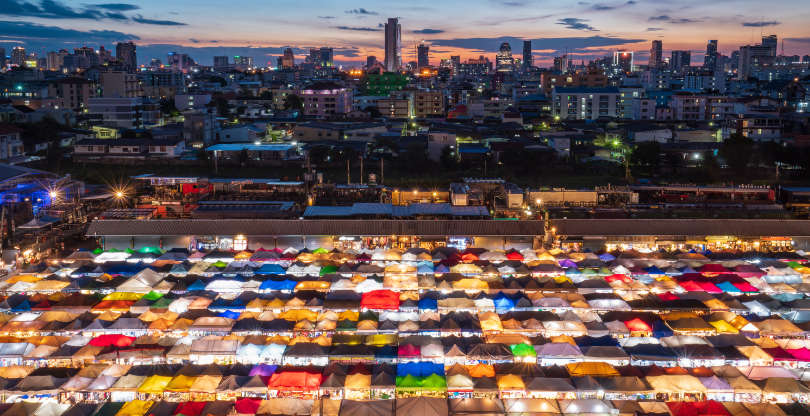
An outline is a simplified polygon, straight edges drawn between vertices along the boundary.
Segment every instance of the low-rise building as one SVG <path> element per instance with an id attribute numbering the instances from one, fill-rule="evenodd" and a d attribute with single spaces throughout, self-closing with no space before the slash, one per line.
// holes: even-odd
<path id="1" fill-rule="evenodd" d="M 160 111 L 158 105 L 141 97 L 123 97 L 119 98 L 95 97 L 88 100 L 88 113 L 101 116 L 102 124 L 106 126 L 125 128 L 141 128 L 151 126 L 158 124 L 160 116 Z"/>
<path id="2" fill-rule="evenodd" d="M 592 88 L 583 87 L 573 88 L 565 88 L 555 87 L 552 93 L 553 111 L 554 116 L 561 119 L 576 120 L 595 120 L 601 118 L 616 118 L 621 116 L 621 102 L 620 93 L 618 89 L 614 87 Z"/>
<path id="3" fill-rule="evenodd" d="M 384 123 L 347 123 L 337 122 L 333 123 L 327 122 L 308 122 L 296 125 L 293 136 L 298 141 L 304 142 L 309 141 L 336 140 L 363 141 L 373 141 L 374 137 L 379 134 L 385 133 L 387 129 Z"/>
<path id="4" fill-rule="evenodd" d="M 74 145 L 74 157 L 82 158 L 91 157 L 135 157 L 144 158 L 148 157 L 169 158 L 175 158 L 180 156 L 185 149 L 183 139 L 165 140 L 141 139 L 85 139 L 78 142 Z"/>
<path id="5" fill-rule="evenodd" d="M 21 156 L 24 154 L 24 147 L 20 136 L 22 131 L 14 126 L 6 125 L 0 125 L 0 159 L 6 160 Z"/>

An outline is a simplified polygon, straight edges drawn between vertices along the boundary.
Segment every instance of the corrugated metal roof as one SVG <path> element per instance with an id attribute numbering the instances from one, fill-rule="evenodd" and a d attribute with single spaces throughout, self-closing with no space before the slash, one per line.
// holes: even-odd
<path id="1" fill-rule="evenodd" d="M 603 236 L 607 237 L 616 236 L 693 236 L 726 235 L 742 237 L 779 236 L 792 237 L 810 237 L 810 221 L 804 220 L 730 219 L 558 219 L 552 221 L 558 235 L 579 236 Z"/>
<path id="2" fill-rule="evenodd" d="M 343 235 L 372 236 L 392 235 L 451 236 L 531 236 L 544 234 L 543 221 L 448 220 L 285 220 L 263 219 L 196 219 L 164 220 L 96 220 L 91 223 L 87 233 L 88 236 L 134 236 L 235 235 L 241 234 L 254 236 Z"/>

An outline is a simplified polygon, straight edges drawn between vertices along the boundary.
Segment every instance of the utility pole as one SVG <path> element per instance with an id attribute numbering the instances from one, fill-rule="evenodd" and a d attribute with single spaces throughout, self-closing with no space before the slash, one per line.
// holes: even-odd
<path id="1" fill-rule="evenodd" d="M 364 171 L 363 158 L 361 154 L 360 161 L 360 184 L 363 185 L 364 181 Z"/>
<path id="2" fill-rule="evenodd" d="M 350 178 L 350 161 L 348 158 L 346 161 L 346 168 L 347 180 L 347 184 L 349 184 L 351 183 Z"/>
<path id="3" fill-rule="evenodd" d="M 384 160 L 381 156 L 380 158 L 380 185 L 383 185 L 384 183 Z"/>

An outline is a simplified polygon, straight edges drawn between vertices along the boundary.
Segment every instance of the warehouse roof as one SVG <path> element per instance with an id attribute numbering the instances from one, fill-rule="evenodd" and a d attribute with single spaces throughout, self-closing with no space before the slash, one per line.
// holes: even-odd
<path id="1" fill-rule="evenodd" d="M 783 236 L 786 237 L 810 237 L 810 221 L 804 220 L 735 219 L 559 219 L 552 221 L 558 235 L 579 236 L 675 236 L 713 236 L 728 235 L 740 237 Z"/>
<path id="2" fill-rule="evenodd" d="M 268 236 L 347 235 L 376 236 L 389 235 L 454 236 L 531 236 L 544 234 L 544 226 L 542 221 L 455 220 L 287 220 L 265 219 L 219 219 L 215 220 L 199 219 L 157 220 L 97 220 L 92 222 L 87 232 L 87 236 L 135 236 L 139 235 L 160 236 L 187 235 L 264 235 Z"/>

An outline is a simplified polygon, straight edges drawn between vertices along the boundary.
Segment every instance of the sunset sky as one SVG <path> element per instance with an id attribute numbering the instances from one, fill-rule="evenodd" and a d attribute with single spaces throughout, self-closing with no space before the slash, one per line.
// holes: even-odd
<path id="1" fill-rule="evenodd" d="M 693 50 L 693 62 L 700 60 L 707 39 L 718 39 L 721 51 L 726 55 L 743 44 L 757 43 L 762 33 L 777 34 L 784 43 L 785 54 L 810 54 L 810 4 L 805 0 L 676 0 L 665 2 L 653 0 L 586 1 L 568 0 L 415 0 L 405 1 L 243 0 L 221 1 L 199 0 L 140 0 L 127 3 L 94 3 L 90 1 L 24 0 L 0 0 L 0 46 L 8 51 L 20 44 L 37 53 L 83 45 L 112 47 L 116 41 L 131 39 L 137 43 L 139 61 L 146 62 L 153 57 L 165 59 L 165 53 L 172 50 L 188 53 L 202 64 L 210 64 L 213 55 L 250 55 L 260 64 L 271 62 L 288 46 L 295 48 L 300 57 L 309 46 L 333 46 L 337 62 L 350 66 L 364 62 L 367 54 L 382 58 L 383 33 L 380 25 L 389 17 L 399 17 L 402 27 L 404 61 L 413 60 L 415 43 L 422 40 L 431 45 L 431 63 L 458 53 L 464 58 L 485 54 L 492 59 L 501 42 L 510 41 L 514 52 L 519 56 L 522 39 L 532 39 L 536 62 L 543 66 L 553 57 L 567 51 L 577 59 L 605 55 L 619 48 L 638 51 L 637 62 L 645 62 L 650 40 L 662 38 L 666 57 L 673 48 Z"/>

